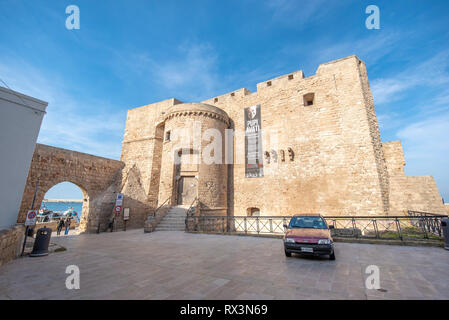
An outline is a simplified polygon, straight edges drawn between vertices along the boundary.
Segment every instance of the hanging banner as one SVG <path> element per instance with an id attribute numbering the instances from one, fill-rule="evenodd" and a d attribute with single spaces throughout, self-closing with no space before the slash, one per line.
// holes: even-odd
<path id="1" fill-rule="evenodd" d="M 252 178 L 263 177 L 263 158 L 262 143 L 261 120 L 261 111 L 260 105 L 256 105 L 244 109 L 245 131 L 245 176 L 248 178 Z"/>

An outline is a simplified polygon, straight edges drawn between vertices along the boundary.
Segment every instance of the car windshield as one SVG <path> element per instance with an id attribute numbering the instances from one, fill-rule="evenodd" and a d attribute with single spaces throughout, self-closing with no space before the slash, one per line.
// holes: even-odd
<path id="1" fill-rule="evenodd" d="M 302 216 L 298 217 L 293 217 L 290 222 L 289 227 L 290 228 L 304 228 L 323 229 L 327 229 L 327 227 L 325 223 L 321 217 L 317 216 Z"/>

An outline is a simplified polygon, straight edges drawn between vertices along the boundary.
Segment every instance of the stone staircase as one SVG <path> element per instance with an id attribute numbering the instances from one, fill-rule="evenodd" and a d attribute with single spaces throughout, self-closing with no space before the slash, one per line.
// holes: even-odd
<path id="1" fill-rule="evenodd" d="M 156 227 L 155 231 L 185 231 L 185 222 L 186 216 L 189 206 L 175 206 L 170 209 L 164 217 L 159 223 Z"/>

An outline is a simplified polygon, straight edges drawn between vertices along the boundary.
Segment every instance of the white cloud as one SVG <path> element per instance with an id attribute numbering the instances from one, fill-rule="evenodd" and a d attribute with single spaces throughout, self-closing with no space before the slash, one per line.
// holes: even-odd
<path id="1" fill-rule="evenodd" d="M 217 55 L 211 46 L 200 44 L 185 44 L 179 48 L 180 54 L 180 58 L 169 61 L 165 61 L 162 63 L 153 63 L 153 74 L 156 80 L 166 88 L 170 89 L 179 90 L 184 94 L 191 95 L 193 92 L 194 96 L 212 93 L 216 89 L 219 82 L 217 76 Z"/>
<path id="2" fill-rule="evenodd" d="M 48 102 L 47 113 L 44 118 L 38 140 L 41 143 L 96 155 L 118 159 L 121 151 L 121 140 L 124 130 L 126 116 L 124 111 L 111 113 L 99 111 L 93 115 L 91 109 L 112 109 L 108 106 L 102 105 L 102 108 L 97 107 L 102 104 L 92 99 L 88 99 L 71 94 L 63 79 L 54 74 L 39 70 L 24 62 L 17 59 L 3 58 L 0 67 L 0 76 L 8 85 L 11 89 Z"/>
<path id="3" fill-rule="evenodd" d="M 373 64 L 393 50 L 396 42 L 400 36 L 398 33 L 391 32 L 389 33 L 384 33 L 376 34 L 372 36 L 368 36 L 362 39 L 356 41 L 352 40 L 345 40 L 343 39 L 337 43 L 333 42 L 329 45 L 323 45 L 322 41 L 313 46 L 320 49 L 314 50 L 315 60 L 316 58 L 321 63 L 352 55 L 356 55 L 363 60 Z"/>
<path id="4" fill-rule="evenodd" d="M 397 137 L 402 140 L 406 161 L 406 172 L 410 175 L 434 175 L 441 193 L 446 200 L 449 200 L 449 168 L 448 164 L 449 144 L 449 111 L 442 114 L 412 123 L 397 132 Z"/>
<path id="5" fill-rule="evenodd" d="M 411 78 L 410 81 L 404 81 L 404 79 L 398 78 L 386 78 L 388 79 L 377 78 L 371 82 L 371 88 L 374 100 L 376 104 L 381 104 L 395 101 L 399 100 L 403 97 L 402 93 L 416 84 Z"/>
<path id="6" fill-rule="evenodd" d="M 374 102 L 377 104 L 382 104 L 399 100 L 404 97 L 405 91 L 413 89 L 420 86 L 425 86 L 436 87 L 449 84 L 449 73 L 446 71 L 449 66 L 449 51 L 444 51 L 417 65 L 414 65 L 391 77 L 374 79 L 371 83 L 371 89 L 373 93 Z M 444 99 L 448 100 L 447 91 L 443 95 L 439 95 L 434 98 L 438 103 L 444 102 Z"/>
<path id="7" fill-rule="evenodd" d="M 334 5 L 328 1 L 324 0 L 303 0 L 298 2 L 289 0 L 269 0 L 264 2 L 268 10 L 272 11 L 272 17 L 275 23 L 280 23 L 288 25 L 294 25 L 298 27 L 302 27 L 308 23 L 319 20 L 331 11 Z"/>
<path id="8" fill-rule="evenodd" d="M 208 44 L 200 43 L 187 42 L 170 52 L 171 53 L 162 59 L 157 59 L 149 54 L 140 52 L 134 53 L 116 53 L 115 58 L 121 61 L 120 65 L 125 65 L 127 74 L 131 71 L 143 81 L 150 88 L 166 98 L 173 97 L 188 101 L 200 101 L 214 95 L 223 87 L 223 83 L 219 80 L 218 63 L 218 55 L 212 46 Z M 124 72 L 120 69 L 118 73 Z M 118 65 L 115 61 L 113 65 Z"/>
<path id="9" fill-rule="evenodd" d="M 377 114 L 377 117 L 380 131 L 386 130 L 397 127 L 403 123 L 403 119 L 398 113 L 394 112 L 389 112 L 391 113 L 381 113 Z"/>

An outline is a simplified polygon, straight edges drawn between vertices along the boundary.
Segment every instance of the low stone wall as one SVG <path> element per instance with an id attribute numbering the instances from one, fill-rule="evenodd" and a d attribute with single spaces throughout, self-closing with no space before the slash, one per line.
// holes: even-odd
<path id="1" fill-rule="evenodd" d="M 0 230 L 0 266 L 7 263 L 7 262 L 16 258 L 21 252 L 21 248 L 23 243 L 25 231 L 25 227 L 22 225 L 16 225 L 10 229 Z"/>
<path id="2" fill-rule="evenodd" d="M 57 221 L 54 221 L 50 222 L 45 222 L 37 223 L 34 227 L 34 233 L 36 233 L 38 229 L 46 227 L 52 229 L 52 231 L 57 231 L 57 227 L 58 223 Z M 71 230 L 75 229 L 78 224 L 72 221 L 70 228 Z M 65 230 L 65 226 L 62 230 L 63 231 Z"/>

